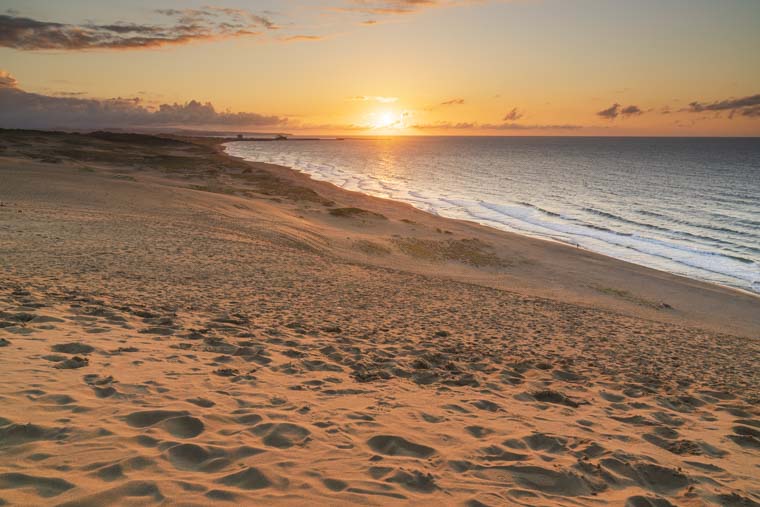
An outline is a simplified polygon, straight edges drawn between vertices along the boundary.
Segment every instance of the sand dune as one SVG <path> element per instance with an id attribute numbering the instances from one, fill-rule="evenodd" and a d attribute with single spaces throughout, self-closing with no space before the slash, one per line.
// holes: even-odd
<path id="1" fill-rule="evenodd" d="M 0 505 L 272 505 L 625 505 L 635 507 L 681 505 L 757 506 L 760 501 L 760 418 L 757 403 L 760 304 L 756 297 L 640 268 L 565 247 L 429 216 L 408 207 L 348 193 L 285 171 L 226 159 L 205 146 L 149 139 L 4 133 L 0 166 Z"/>

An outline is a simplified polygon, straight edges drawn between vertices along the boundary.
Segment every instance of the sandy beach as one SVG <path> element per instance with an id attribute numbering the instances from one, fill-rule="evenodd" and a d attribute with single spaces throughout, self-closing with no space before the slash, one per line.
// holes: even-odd
<path id="1" fill-rule="evenodd" d="M 404 204 L 349 192 L 283 167 L 252 163 L 226 156 L 219 140 L 97 133 L 89 135 L 0 130 L 0 505 L 427 505 L 496 506 L 500 505 L 751 506 L 760 503 L 760 297 L 649 269 L 564 245 L 434 216 Z"/>

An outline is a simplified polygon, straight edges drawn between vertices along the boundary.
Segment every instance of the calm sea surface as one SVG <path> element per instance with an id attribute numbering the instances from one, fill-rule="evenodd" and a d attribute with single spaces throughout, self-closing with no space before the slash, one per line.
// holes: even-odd
<path id="1" fill-rule="evenodd" d="M 351 190 L 402 201 L 443 216 L 469 220 L 500 229 L 566 242 L 620 259 L 693 278 L 760 292 L 760 139 L 445 137 L 405 137 L 373 140 L 255 142 L 235 142 L 227 144 L 227 152 L 245 159 L 285 165 Z"/>

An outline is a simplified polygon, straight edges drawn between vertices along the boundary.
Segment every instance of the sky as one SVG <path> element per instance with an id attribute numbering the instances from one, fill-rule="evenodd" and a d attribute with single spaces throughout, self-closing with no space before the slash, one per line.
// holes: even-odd
<path id="1" fill-rule="evenodd" d="M 760 136 L 760 0 L 237 0 L 215 1 L 145 0 L 0 0 L 0 128 L 185 128 L 329 135 L 536 135 L 681 136 Z"/>

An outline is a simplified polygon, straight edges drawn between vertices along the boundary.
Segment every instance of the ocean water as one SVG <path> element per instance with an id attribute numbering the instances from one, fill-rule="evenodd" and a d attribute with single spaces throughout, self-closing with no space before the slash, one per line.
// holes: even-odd
<path id="1" fill-rule="evenodd" d="M 396 137 L 379 139 L 257 142 L 233 142 L 226 145 L 228 153 L 246 159 L 288 166 L 344 188 L 405 202 L 438 215 L 472 221 L 499 229 L 556 240 L 630 262 L 689 277 L 760 293 L 760 139 L 692 138 L 424 137 Z"/>

